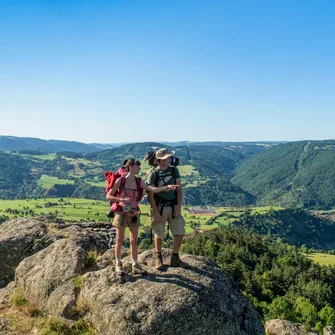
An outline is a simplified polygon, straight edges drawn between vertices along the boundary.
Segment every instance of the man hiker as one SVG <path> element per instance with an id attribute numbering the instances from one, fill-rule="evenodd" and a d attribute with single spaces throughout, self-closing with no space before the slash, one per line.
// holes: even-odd
<path id="1" fill-rule="evenodd" d="M 167 221 L 169 225 L 169 228 L 174 236 L 173 253 L 170 266 L 174 267 L 185 266 L 187 265 L 179 259 L 179 252 L 185 233 L 185 221 L 181 214 L 182 198 L 182 187 L 180 186 L 173 190 L 169 190 L 164 192 L 153 194 L 152 192 L 148 192 L 148 199 L 151 205 L 152 215 L 152 228 L 155 234 L 154 238 L 156 257 L 155 269 L 160 270 L 163 266 L 162 249 L 162 242 L 164 235 L 164 228 Z M 174 153 L 173 151 L 171 152 L 165 148 L 156 151 L 156 159 L 155 163 L 159 165 L 150 171 L 148 177 L 148 184 L 157 187 L 169 185 L 181 185 L 180 176 L 178 169 L 171 165 L 171 158 Z"/>

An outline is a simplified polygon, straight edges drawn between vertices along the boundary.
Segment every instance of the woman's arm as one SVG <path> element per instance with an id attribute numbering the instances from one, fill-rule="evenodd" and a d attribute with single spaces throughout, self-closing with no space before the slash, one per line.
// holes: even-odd
<path id="1" fill-rule="evenodd" d="M 120 188 L 121 182 L 121 178 L 118 178 L 111 189 L 110 190 L 106 196 L 106 198 L 108 201 L 121 202 L 128 202 L 129 199 L 127 198 L 120 198 L 112 195 Z"/>
<path id="2" fill-rule="evenodd" d="M 141 188 L 145 189 L 147 191 L 155 193 L 161 192 L 169 190 L 175 190 L 180 185 L 169 185 L 158 187 L 151 186 L 147 184 L 142 181 L 141 182 Z"/>

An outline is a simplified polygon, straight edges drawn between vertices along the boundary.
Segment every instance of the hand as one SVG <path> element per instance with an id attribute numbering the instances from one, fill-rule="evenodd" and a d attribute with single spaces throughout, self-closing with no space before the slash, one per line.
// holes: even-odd
<path id="1" fill-rule="evenodd" d="M 173 218 L 177 218 L 181 216 L 181 207 L 177 206 L 176 206 L 175 205 Z"/>
<path id="2" fill-rule="evenodd" d="M 167 185 L 167 188 L 171 190 L 176 190 L 177 187 L 180 187 L 180 185 Z"/>
<path id="3" fill-rule="evenodd" d="M 127 197 L 125 198 L 123 198 L 121 202 L 126 203 L 131 203 L 131 200 Z"/>

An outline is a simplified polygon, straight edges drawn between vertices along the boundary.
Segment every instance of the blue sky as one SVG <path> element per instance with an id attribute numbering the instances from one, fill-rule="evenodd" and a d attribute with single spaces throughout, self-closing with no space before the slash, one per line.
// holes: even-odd
<path id="1" fill-rule="evenodd" d="M 335 0 L 265 0 L 119 1 L 114 0 L 104 1 L 7 1 L 1 0 L 0 6 L 0 135 L 7 135 L 106 143 L 157 141 L 240 141 L 324 139 L 334 138 L 335 111 Z"/>

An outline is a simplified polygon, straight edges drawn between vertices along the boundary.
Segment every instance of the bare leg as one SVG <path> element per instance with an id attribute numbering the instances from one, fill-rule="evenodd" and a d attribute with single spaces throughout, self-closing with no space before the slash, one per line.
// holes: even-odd
<path id="1" fill-rule="evenodd" d="M 173 253 L 178 253 L 182 243 L 184 236 L 185 235 L 175 235 L 174 238 Z"/>
<path id="2" fill-rule="evenodd" d="M 116 229 L 116 237 L 115 252 L 115 256 L 116 260 L 120 260 L 121 258 L 121 249 L 124 241 L 125 231 L 125 226 L 121 226 L 117 228 Z"/>
<path id="3" fill-rule="evenodd" d="M 130 244 L 131 256 L 133 261 L 137 261 L 137 255 L 138 251 L 137 247 L 138 239 L 138 233 L 139 227 L 137 226 L 131 226 L 129 227 L 130 235 Z"/>
<path id="4" fill-rule="evenodd" d="M 162 248 L 162 238 L 157 237 L 155 233 L 154 239 L 155 247 L 155 251 L 157 252 L 161 252 Z"/>

